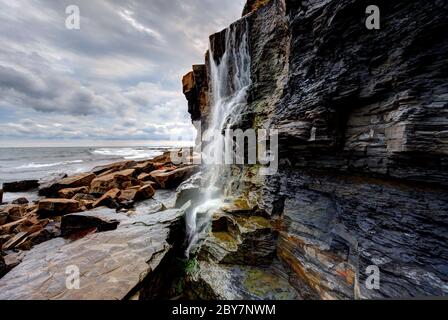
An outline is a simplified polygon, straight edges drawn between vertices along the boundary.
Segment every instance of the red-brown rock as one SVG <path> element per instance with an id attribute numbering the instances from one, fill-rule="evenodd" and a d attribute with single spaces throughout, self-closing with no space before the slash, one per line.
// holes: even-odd
<path id="1" fill-rule="evenodd" d="M 135 171 L 134 169 L 128 169 L 116 172 L 99 177 L 95 178 L 92 182 L 90 192 L 93 194 L 104 194 L 110 190 L 115 188 L 122 189 L 126 188 L 134 184 L 138 184 L 137 180 L 133 178 Z"/>
<path id="2" fill-rule="evenodd" d="M 12 204 L 6 206 L 1 209 L 0 208 L 1 215 L 6 216 L 6 220 L 4 223 L 16 221 L 22 219 L 23 216 L 26 212 L 26 207 L 21 205 Z"/>
<path id="3" fill-rule="evenodd" d="M 115 208 L 118 206 L 117 202 L 121 192 L 118 188 L 114 188 L 105 193 L 102 197 L 93 203 L 92 206 L 94 208 L 102 206 L 105 206 L 111 208 Z"/>
<path id="4" fill-rule="evenodd" d="M 188 166 L 180 168 L 173 170 L 159 170 L 151 172 L 151 176 L 163 189 L 174 188 L 178 186 L 181 182 L 189 177 L 198 170 L 198 166 Z"/>
<path id="5" fill-rule="evenodd" d="M 58 192 L 58 194 L 61 198 L 72 199 L 76 194 L 80 193 L 84 194 L 88 193 L 89 190 L 88 187 L 84 186 L 83 187 L 73 188 L 69 188 L 63 189 Z"/>
<path id="6" fill-rule="evenodd" d="M 38 206 L 38 210 L 37 212 L 40 217 L 61 216 L 66 214 L 78 212 L 80 208 L 79 202 L 74 200 L 68 199 L 47 199 L 39 201 Z"/>
<path id="7" fill-rule="evenodd" d="M 78 188 L 88 186 L 90 185 L 93 179 L 95 179 L 96 175 L 92 173 L 84 173 L 77 175 L 68 177 L 58 181 L 44 186 L 39 189 L 39 195 L 49 197 L 57 197 L 60 190 L 70 188 Z"/>

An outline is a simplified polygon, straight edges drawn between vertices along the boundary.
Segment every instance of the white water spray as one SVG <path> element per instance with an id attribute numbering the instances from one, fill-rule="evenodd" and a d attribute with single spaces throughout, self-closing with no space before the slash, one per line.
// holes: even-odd
<path id="1" fill-rule="evenodd" d="M 208 129 L 211 133 L 222 132 L 226 129 L 230 129 L 247 103 L 247 92 L 251 84 L 250 73 L 250 61 L 248 31 L 248 23 L 245 19 L 229 27 L 225 32 L 225 50 L 221 58 L 216 62 L 214 53 L 210 48 L 210 67 L 212 91 L 211 117 Z M 213 215 L 223 204 L 225 193 L 225 189 L 229 181 L 230 171 L 230 166 L 224 164 L 225 152 L 234 152 L 225 148 L 226 143 L 224 134 L 214 134 L 211 141 L 205 146 L 202 152 L 202 158 L 206 166 L 205 173 L 207 182 L 204 195 L 200 205 L 194 208 L 187 214 L 186 221 L 188 244 L 186 254 L 187 258 L 192 251 L 196 249 L 199 242 L 204 237 Z"/>

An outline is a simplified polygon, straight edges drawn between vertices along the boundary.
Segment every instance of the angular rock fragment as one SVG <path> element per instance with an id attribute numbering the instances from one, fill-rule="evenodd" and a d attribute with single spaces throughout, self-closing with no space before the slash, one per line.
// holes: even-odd
<path id="1" fill-rule="evenodd" d="M 2 245 L 3 250 L 9 250 L 13 248 L 23 240 L 27 235 L 27 233 L 25 232 L 20 232 L 15 235 L 9 240 L 5 243 Z"/>
<path id="2" fill-rule="evenodd" d="M 24 214 L 26 213 L 26 209 L 22 205 L 12 204 L 11 205 L 7 205 L 0 209 L 0 213 L 1 213 L 7 217 L 7 221 L 5 222 L 11 222 L 16 221 L 22 219 Z"/>
<path id="3" fill-rule="evenodd" d="M 138 180 L 143 181 L 148 181 L 152 180 L 152 178 L 150 174 L 148 173 L 141 173 L 137 178 Z"/>
<path id="4" fill-rule="evenodd" d="M 39 181 L 37 180 L 22 180 L 24 181 L 19 181 L 3 183 L 3 188 L 2 188 L 4 192 L 22 192 L 27 191 L 38 188 L 39 186 Z"/>
<path id="5" fill-rule="evenodd" d="M 16 204 L 21 205 L 28 204 L 29 202 L 26 198 L 22 197 L 17 199 L 13 201 L 12 200 L 12 204 Z"/>
<path id="6" fill-rule="evenodd" d="M 68 199 L 72 199 L 76 194 L 80 193 L 84 194 L 88 193 L 89 189 L 88 187 L 84 186 L 83 187 L 73 188 L 68 188 L 60 190 L 58 192 L 59 197 Z"/>
<path id="7" fill-rule="evenodd" d="M 139 187 L 135 188 L 134 186 L 134 188 L 130 188 L 128 189 L 122 190 L 118 198 L 118 201 L 121 202 L 132 202 L 136 201 L 138 190 Z"/>
<path id="8" fill-rule="evenodd" d="M 188 166 L 169 171 L 163 170 L 159 170 L 151 172 L 151 176 L 163 189 L 174 188 L 178 186 L 181 182 L 189 177 L 193 174 L 198 170 L 198 166 L 192 165 L 194 166 Z"/>
<path id="9" fill-rule="evenodd" d="M 38 209 L 37 213 L 41 218 L 57 216 L 62 216 L 66 214 L 73 213 L 79 211 L 80 207 L 79 206 L 79 202 L 74 200 L 68 199 L 52 199 L 48 199 L 40 200 L 38 204 Z"/>
<path id="10" fill-rule="evenodd" d="M 23 251 L 18 251 L 20 252 L 16 252 L 10 253 L 5 256 L 4 255 L 5 272 L 3 273 L 6 273 L 18 265 L 19 265 L 25 255 Z M 1 278 L 1 273 L 0 276 Z"/>
<path id="11" fill-rule="evenodd" d="M 8 214 L 4 212 L 0 212 L 0 226 L 5 224 L 6 223 L 7 223 L 8 218 Z"/>
<path id="12" fill-rule="evenodd" d="M 92 204 L 93 208 L 96 208 L 101 206 L 105 206 L 111 208 L 118 208 L 118 198 L 121 194 L 121 190 L 114 188 L 105 193 L 102 197 L 97 200 Z"/>
<path id="13" fill-rule="evenodd" d="M 86 193 L 76 193 L 72 198 L 72 200 L 81 201 L 81 200 L 92 201 L 96 201 L 97 199 L 96 197 L 90 194 Z"/>
<path id="14" fill-rule="evenodd" d="M 22 223 L 27 220 L 27 218 L 23 218 L 21 219 L 13 222 L 7 223 L 5 224 L 0 226 L 0 235 L 10 234 L 14 229 Z"/>
<path id="15" fill-rule="evenodd" d="M 126 170 L 120 171 L 109 174 L 102 176 L 96 178 L 92 181 L 90 191 L 93 194 L 97 194 L 102 195 L 114 188 L 122 189 L 140 184 L 137 180 L 133 178 L 135 171 L 134 169 L 128 169 Z"/>
<path id="16" fill-rule="evenodd" d="M 70 236 L 71 234 L 78 233 L 83 230 L 95 228 L 99 232 L 115 230 L 121 221 L 126 219 L 126 216 L 118 214 L 112 209 L 107 209 L 99 208 L 94 210 L 86 212 L 78 213 L 71 214 L 63 216 L 61 222 L 61 232 L 62 236 Z"/>
<path id="17" fill-rule="evenodd" d="M 92 181 L 96 176 L 92 173 L 84 173 L 77 175 L 68 177 L 53 183 L 50 183 L 44 186 L 39 189 L 39 195 L 47 197 L 55 197 L 59 196 L 58 192 L 63 189 L 74 188 L 78 188 L 82 187 L 89 186 Z"/>
<path id="18" fill-rule="evenodd" d="M 144 173 L 148 173 L 154 170 L 155 170 L 154 162 L 152 160 L 150 161 L 145 161 L 137 164 L 132 168 L 134 169 L 138 172 L 142 174 Z"/>

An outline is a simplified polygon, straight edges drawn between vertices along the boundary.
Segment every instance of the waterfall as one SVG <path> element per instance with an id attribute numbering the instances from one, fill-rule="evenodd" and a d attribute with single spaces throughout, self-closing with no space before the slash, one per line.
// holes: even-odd
<path id="1" fill-rule="evenodd" d="M 188 241 L 186 252 L 187 258 L 197 247 L 199 242 L 207 233 L 213 214 L 223 205 L 226 194 L 226 189 L 231 175 L 230 166 L 225 164 L 225 152 L 233 152 L 233 150 L 226 150 L 226 139 L 223 133 L 225 129 L 230 129 L 235 123 L 239 115 L 247 104 L 247 93 L 251 84 L 250 71 L 250 62 L 248 30 L 248 21 L 242 19 L 225 30 L 224 42 L 225 46 L 222 56 L 217 58 L 212 45 L 210 45 L 210 56 L 209 63 L 212 93 L 211 114 L 206 135 L 211 134 L 209 143 L 205 145 L 202 151 L 202 158 L 205 165 L 205 175 L 206 179 L 205 191 L 200 204 L 187 213 L 186 222 Z"/>

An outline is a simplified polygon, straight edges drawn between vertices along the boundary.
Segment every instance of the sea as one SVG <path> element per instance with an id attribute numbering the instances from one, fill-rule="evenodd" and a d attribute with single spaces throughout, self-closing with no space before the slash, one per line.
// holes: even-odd
<path id="1" fill-rule="evenodd" d="M 156 147 L 146 147 L 40 147 L 18 148 L 0 148 L 0 187 L 5 182 L 25 180 L 37 180 L 46 179 L 57 176 L 64 173 L 70 175 L 78 173 L 87 172 L 97 166 L 104 165 L 123 160 L 143 160 L 155 157 L 174 147 L 154 146 Z M 37 191 L 19 193 L 4 193 L 3 202 L 10 202 L 21 197 L 25 197 L 30 201 L 34 201 L 38 199 Z"/>

